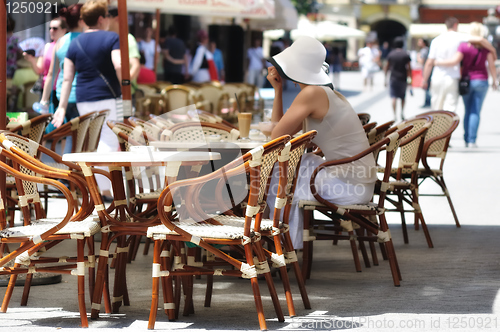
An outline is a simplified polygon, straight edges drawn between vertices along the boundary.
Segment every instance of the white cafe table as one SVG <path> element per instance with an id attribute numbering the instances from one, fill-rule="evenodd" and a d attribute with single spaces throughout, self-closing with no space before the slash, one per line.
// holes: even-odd
<path id="1" fill-rule="evenodd" d="M 239 140 L 235 141 L 229 141 L 207 142 L 185 141 L 158 141 L 150 142 L 150 145 L 159 149 L 160 150 L 194 150 L 201 149 L 212 150 L 237 149 L 241 149 L 242 153 L 262 145 L 266 143 L 265 141 L 243 140 Z"/>
<path id="2" fill-rule="evenodd" d="M 216 152 L 194 151 L 154 151 L 146 147 L 141 147 L 138 151 L 101 153 L 97 152 L 81 153 L 69 153 L 63 155 L 63 160 L 77 163 L 81 167 L 98 215 L 101 222 L 101 246 L 92 303 L 91 318 L 98 318 L 101 300 L 107 278 L 109 251 L 110 243 L 117 238 L 115 273 L 115 279 L 112 302 L 112 309 L 115 314 L 123 302 L 125 306 L 129 304 L 126 283 L 125 266 L 127 262 L 128 245 L 127 238 L 133 235 L 146 235 L 147 227 L 161 223 L 157 214 L 149 218 L 134 215 L 128 208 L 123 177 L 123 168 L 126 171 L 132 167 L 146 166 L 165 166 L 165 174 L 167 183 L 175 180 L 181 166 L 200 166 L 214 160 L 220 159 L 220 154 Z M 113 205 L 105 209 L 93 171 L 93 166 L 104 166 L 109 168 L 114 196 Z M 111 311 L 109 292 L 105 292 L 106 312 Z M 114 207 L 116 214 L 112 213 Z"/>

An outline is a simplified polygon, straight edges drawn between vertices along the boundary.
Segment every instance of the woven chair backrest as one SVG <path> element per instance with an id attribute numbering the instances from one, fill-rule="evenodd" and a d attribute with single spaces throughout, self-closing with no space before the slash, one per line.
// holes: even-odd
<path id="1" fill-rule="evenodd" d="M 365 124 L 369 123 L 371 117 L 370 114 L 366 113 L 358 113 L 358 116 L 362 125 L 367 125 Z"/>
<path id="2" fill-rule="evenodd" d="M 11 132 L 17 133 L 34 141 L 40 143 L 45 132 L 45 129 L 47 125 L 53 118 L 52 114 L 43 114 L 36 117 L 25 122 L 14 128 L 10 129 Z"/>
<path id="3" fill-rule="evenodd" d="M 87 137 L 88 135 L 87 143 L 86 152 L 96 152 L 101 132 L 104 124 L 104 122 L 108 115 L 110 111 L 108 109 L 103 111 L 98 111 L 96 115 L 90 122 L 88 128 L 88 132 Z"/>
<path id="4" fill-rule="evenodd" d="M 167 129 L 171 127 L 176 124 L 171 120 L 166 118 L 160 115 L 161 116 L 150 114 L 150 119 L 154 124 L 162 129 L 162 130 Z"/>
<path id="5" fill-rule="evenodd" d="M 206 142 L 208 137 L 211 135 L 220 135 L 220 138 L 227 141 L 235 141 L 239 136 L 239 132 L 236 130 L 221 124 L 204 123 L 196 122 L 191 122 L 187 123 L 180 123 L 175 125 L 168 129 L 167 133 L 168 133 L 169 140 L 176 141 L 185 141 Z"/>
<path id="6" fill-rule="evenodd" d="M 39 144 L 36 142 L 27 138 L 6 132 L 4 132 L 4 136 L 15 146 L 32 157 L 37 156 Z M 26 197 L 27 199 L 39 202 L 39 193 L 37 188 L 37 184 L 29 181 L 21 180 L 24 193 L 20 192 L 19 194 Z M 25 166 L 19 165 L 18 170 L 22 173 L 32 176 L 36 176 L 35 172 L 26 168 Z"/>
<path id="7" fill-rule="evenodd" d="M 209 101 L 211 104 L 211 109 L 210 111 L 214 114 L 220 114 L 222 103 L 224 99 L 229 99 L 229 95 L 225 92 L 224 92 L 220 86 L 209 84 L 205 84 L 198 89 L 199 94 L 204 98 L 202 99 Z"/>
<path id="8" fill-rule="evenodd" d="M 174 112 L 179 109 L 195 103 L 195 93 L 192 88 L 186 86 L 180 85 L 172 85 L 163 89 L 161 93 L 166 99 L 168 107 L 167 106 L 167 111 Z"/>
<path id="9" fill-rule="evenodd" d="M 298 171 L 301 159 L 308 145 L 316 135 L 318 133 L 315 131 L 310 131 L 291 140 L 290 158 L 288 163 L 287 174 L 287 185 L 285 189 L 285 193 L 287 196 L 293 193 L 297 178 L 298 174 Z"/>
<path id="10" fill-rule="evenodd" d="M 440 157 L 444 159 L 443 152 L 447 151 L 450 136 L 457 127 L 459 122 L 459 118 L 457 114 L 453 112 L 447 111 L 433 111 L 422 114 L 422 116 L 430 115 L 434 118 L 432 124 L 426 134 L 425 138 L 425 142 L 441 135 L 448 134 L 443 138 L 435 141 L 428 147 L 427 156 L 430 157 Z"/>
<path id="11" fill-rule="evenodd" d="M 398 168 L 402 168 L 410 172 L 417 169 L 419 160 L 421 153 L 426 130 L 420 131 L 423 129 L 428 129 L 432 125 L 433 118 L 429 116 L 410 119 L 399 124 L 397 128 L 403 128 L 410 124 L 414 126 L 403 139 L 400 148 L 400 156 Z"/>
<path id="12" fill-rule="evenodd" d="M 114 123 L 109 121 L 107 123 L 113 132 L 117 135 L 121 148 L 125 151 L 130 151 L 130 146 L 144 145 L 148 145 L 147 139 L 145 140 L 142 127 L 138 126 L 139 127 L 133 127 L 129 125 L 122 123 L 118 122 Z"/>
<path id="13" fill-rule="evenodd" d="M 159 141 L 161 133 L 163 129 L 151 122 L 145 121 L 141 119 L 135 118 L 129 118 L 129 121 L 134 127 L 138 126 L 142 127 L 143 130 L 153 138 Z"/>

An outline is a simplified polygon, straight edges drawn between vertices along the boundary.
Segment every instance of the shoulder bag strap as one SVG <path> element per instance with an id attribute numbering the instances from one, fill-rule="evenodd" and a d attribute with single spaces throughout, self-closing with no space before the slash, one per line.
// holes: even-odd
<path id="1" fill-rule="evenodd" d="M 83 49 L 78 39 L 75 39 L 75 41 L 77 45 L 90 63 L 91 63 L 94 68 L 99 74 L 100 76 L 106 84 L 115 99 L 117 98 L 117 96 L 115 92 L 111 86 L 109 82 L 105 77 L 99 70 L 98 68 L 93 65 L 93 63 L 86 53 Z"/>

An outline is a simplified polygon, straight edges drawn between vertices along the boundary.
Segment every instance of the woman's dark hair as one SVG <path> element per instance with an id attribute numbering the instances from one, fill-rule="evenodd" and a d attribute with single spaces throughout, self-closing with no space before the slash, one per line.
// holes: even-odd
<path id="1" fill-rule="evenodd" d="M 66 20 L 61 17 L 57 17 L 51 20 L 54 21 L 59 21 L 60 24 L 60 28 L 63 29 L 68 30 L 68 26 Z"/>
<path id="2" fill-rule="evenodd" d="M 71 5 L 71 6 L 60 9 L 59 13 L 61 17 L 65 20 L 68 27 L 68 29 L 72 30 L 78 28 L 79 24 L 80 16 L 80 12 L 82 5 L 83 4 L 74 4 L 76 5 Z"/>
<path id="3" fill-rule="evenodd" d="M 9 15 L 7 15 L 7 32 L 12 32 L 15 28 L 16 23 L 14 19 Z"/>

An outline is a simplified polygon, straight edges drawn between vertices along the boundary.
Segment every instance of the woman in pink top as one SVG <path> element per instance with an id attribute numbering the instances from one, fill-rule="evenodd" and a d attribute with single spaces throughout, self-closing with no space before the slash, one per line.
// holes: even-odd
<path id="1" fill-rule="evenodd" d="M 53 51 L 54 46 L 58 39 L 64 35 L 67 31 L 67 25 L 65 20 L 62 20 L 59 16 L 50 22 L 49 29 L 50 38 L 52 42 L 46 44 L 44 48 L 43 55 L 37 58 L 29 54 L 25 53 L 23 54 L 25 59 L 29 61 L 36 74 L 43 75 L 43 83 L 44 83 L 49 70 L 52 59 Z"/>
<path id="2" fill-rule="evenodd" d="M 492 88 L 496 90 L 498 84 L 496 72 L 494 55 L 484 48 L 468 43 L 461 43 L 456 54 L 452 59 L 446 60 L 437 60 L 434 65 L 451 66 L 456 65 L 462 61 L 462 76 L 467 75 L 470 77 L 470 85 L 469 92 L 462 96 L 465 108 L 464 123 L 464 134 L 465 146 L 477 147 L 476 142 L 477 134 L 480 118 L 480 113 L 482 105 L 488 89 L 488 70 L 493 79 Z M 470 26 L 470 34 L 476 36 L 483 36 L 485 31 L 483 25 L 477 22 L 473 22 Z M 488 64 L 488 69 L 486 66 L 486 61 Z"/>

